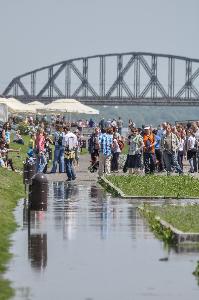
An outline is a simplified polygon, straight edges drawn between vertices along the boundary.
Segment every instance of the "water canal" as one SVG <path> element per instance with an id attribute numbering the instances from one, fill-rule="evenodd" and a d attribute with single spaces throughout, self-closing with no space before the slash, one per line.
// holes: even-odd
<path id="1" fill-rule="evenodd" d="M 51 182 L 49 186 L 48 211 L 31 212 L 29 223 L 26 205 L 22 199 L 16 210 L 16 217 L 19 227 L 13 238 L 13 246 L 12 251 L 15 255 L 11 261 L 6 277 L 13 281 L 13 285 L 16 290 L 15 300 L 23 299 L 30 300 L 60 300 L 64 299 L 77 300 L 120 300 L 163 299 L 176 300 L 199 299 L 199 287 L 192 273 L 195 268 L 199 253 L 191 249 L 187 252 L 183 249 L 165 249 L 162 242 L 154 238 L 146 223 L 139 215 L 136 208 L 139 203 L 135 200 L 123 200 L 112 197 L 94 184 L 72 184 L 64 182 Z"/>

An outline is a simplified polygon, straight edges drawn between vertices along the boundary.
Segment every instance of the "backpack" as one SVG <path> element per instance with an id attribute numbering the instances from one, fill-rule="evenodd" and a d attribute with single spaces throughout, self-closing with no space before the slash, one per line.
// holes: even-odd
<path id="1" fill-rule="evenodd" d="M 118 140 L 118 144 L 121 151 L 123 150 L 124 146 L 124 142 L 122 140 Z"/>

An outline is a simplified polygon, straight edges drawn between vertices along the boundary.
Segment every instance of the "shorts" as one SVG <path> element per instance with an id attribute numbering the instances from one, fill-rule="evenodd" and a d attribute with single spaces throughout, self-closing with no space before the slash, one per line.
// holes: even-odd
<path id="1" fill-rule="evenodd" d="M 134 155 L 129 155 L 128 158 L 128 168 L 140 168 L 141 166 L 141 154 L 136 154 Z"/>

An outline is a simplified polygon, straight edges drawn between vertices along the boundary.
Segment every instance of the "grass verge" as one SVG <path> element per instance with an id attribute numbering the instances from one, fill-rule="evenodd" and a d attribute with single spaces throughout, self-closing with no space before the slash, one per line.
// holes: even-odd
<path id="1" fill-rule="evenodd" d="M 173 206 L 165 205 L 160 207 L 156 207 L 145 204 L 139 208 L 140 213 L 146 218 L 149 224 L 150 228 L 154 233 L 156 237 L 164 241 L 165 245 L 175 246 L 176 242 L 175 236 L 173 232 L 170 228 L 167 228 L 161 224 L 160 219 L 167 222 L 177 229 L 186 233 L 199 233 L 199 225 L 198 221 L 199 213 L 199 205 Z M 199 286 L 199 260 L 195 269 L 193 273 L 192 273 L 196 278 Z M 199 247 L 198 243 L 196 247 Z"/>
<path id="2" fill-rule="evenodd" d="M 108 176 L 107 179 L 118 188 L 127 196 L 157 196 L 177 198 L 192 198 L 199 197 L 199 180 L 187 175 L 181 176 L 158 176 L 154 175 L 138 176 L 126 176 L 123 175 L 119 176 Z"/>
<path id="3" fill-rule="evenodd" d="M 199 261 L 197 261 L 197 265 L 193 273 L 193 275 L 197 278 L 198 284 L 199 286 Z"/>
<path id="4" fill-rule="evenodd" d="M 3 274 L 6 269 L 6 264 L 12 255 L 9 252 L 9 248 L 11 244 L 10 235 L 16 228 L 16 225 L 13 214 L 13 210 L 16 206 L 17 202 L 24 194 L 24 190 L 22 182 L 22 176 L 14 172 L 10 171 L 0 168 L 0 183 L 1 181 L 0 190 L 0 229 L 1 227 L 0 234 L 0 300 L 4 300 L 8 299 L 12 296 L 14 292 L 9 281 L 3 278 Z"/>
<path id="5" fill-rule="evenodd" d="M 198 223 L 199 217 L 199 205 L 195 204 L 196 205 L 176 206 L 170 205 L 166 205 L 159 207 L 150 207 L 150 210 L 154 212 L 154 214 L 170 224 L 177 229 L 183 232 L 190 233 L 199 233 L 199 221 Z"/>
<path id="6" fill-rule="evenodd" d="M 139 210 L 140 214 L 146 218 L 149 224 L 150 229 L 153 231 L 156 237 L 162 240 L 166 243 L 169 244 L 173 244 L 174 240 L 173 232 L 172 232 L 170 228 L 166 228 L 160 223 L 160 219 L 156 213 L 153 209 L 153 207 L 147 204 L 142 205 L 144 206 L 139 207 Z"/>
<path id="7" fill-rule="evenodd" d="M 9 157 L 12 158 L 14 166 L 16 169 L 21 170 L 23 169 L 23 160 L 24 162 L 27 156 L 28 146 L 28 145 L 30 138 L 31 137 L 27 135 L 23 135 L 24 145 L 19 144 L 12 142 L 10 144 L 10 149 L 20 149 L 19 156 L 17 153 L 13 152 L 14 153 L 10 152 L 9 155 Z M 12 138 L 11 140 L 13 140 L 13 135 Z"/>

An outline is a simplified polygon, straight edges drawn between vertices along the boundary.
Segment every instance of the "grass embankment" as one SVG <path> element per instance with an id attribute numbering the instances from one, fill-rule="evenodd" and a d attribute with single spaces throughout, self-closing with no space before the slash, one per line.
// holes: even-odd
<path id="1" fill-rule="evenodd" d="M 28 146 L 28 145 L 30 138 L 30 136 L 26 135 L 23 136 L 24 144 L 24 145 L 19 144 L 11 142 L 10 145 L 10 149 L 15 149 L 19 150 L 20 149 L 19 155 L 15 152 L 11 152 L 9 153 L 9 157 L 12 158 L 14 166 L 16 169 L 21 170 L 23 169 L 23 160 L 24 162 L 27 156 Z M 11 138 L 12 141 L 13 137 L 13 135 Z"/>
<path id="2" fill-rule="evenodd" d="M 177 198 L 190 197 L 199 197 L 199 180 L 187 175 L 181 176 L 158 176 L 154 175 L 140 176 L 136 176 L 108 176 L 107 179 L 123 192 L 125 195 L 132 196 L 151 196 L 149 197 L 157 196 Z"/>
<path id="3" fill-rule="evenodd" d="M 155 236 L 163 240 L 167 244 L 172 245 L 176 243 L 176 241 L 173 232 L 170 228 L 167 228 L 160 223 L 160 219 L 167 222 L 177 229 L 182 231 L 186 233 L 199 233 L 199 221 L 198 223 L 199 215 L 199 205 L 174 206 L 164 205 L 160 207 L 156 207 L 145 204 L 139 208 L 140 213 L 147 219 L 150 227 L 153 232 L 154 232 Z M 199 286 L 199 260 L 193 274 L 197 278 Z"/>
<path id="4" fill-rule="evenodd" d="M 10 282 L 3 278 L 3 274 L 6 269 L 6 264 L 12 255 L 9 253 L 10 241 L 10 234 L 16 229 L 16 225 L 13 214 L 13 211 L 16 206 L 17 202 L 24 194 L 24 189 L 22 179 L 22 175 L 19 174 L 6 169 L 0 168 L 0 231 L 0 300 L 8 299 L 12 296 L 14 292 L 11 287 Z M 23 136 L 26 145 L 21 145 L 11 142 L 10 147 L 12 149 L 20 149 L 19 155 L 16 153 L 9 153 L 9 157 L 13 159 L 14 167 L 18 170 L 23 170 L 23 162 L 25 159 L 28 146 L 29 136 Z"/>
<path id="5" fill-rule="evenodd" d="M 13 295 L 13 291 L 11 287 L 9 282 L 3 278 L 3 273 L 6 269 L 6 264 L 12 255 L 9 252 L 9 248 L 11 243 L 10 238 L 10 234 L 16 229 L 16 225 L 13 214 L 13 210 L 16 206 L 17 202 L 24 194 L 24 189 L 22 181 L 22 176 L 14 172 L 4 169 L 0 168 L 0 183 L 1 181 L 0 188 L 0 300 L 8 299 Z"/>
<path id="6" fill-rule="evenodd" d="M 151 206 L 150 209 L 153 212 L 163 220 L 167 222 L 179 230 L 184 232 L 191 233 L 199 233 L 199 205 L 174 206 L 172 205 L 163 205 L 165 206 L 157 207 Z"/>

